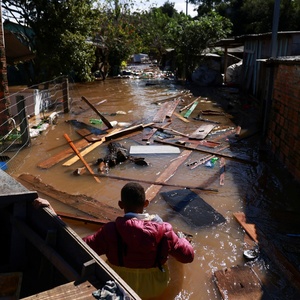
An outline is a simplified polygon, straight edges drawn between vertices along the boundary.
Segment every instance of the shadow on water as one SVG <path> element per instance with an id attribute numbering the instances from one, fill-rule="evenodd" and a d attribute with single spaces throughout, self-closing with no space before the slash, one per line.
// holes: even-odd
<path id="1" fill-rule="evenodd" d="M 195 88 L 195 96 L 203 94 L 213 98 L 225 111 L 233 115 L 232 119 L 236 126 L 241 126 L 243 130 L 247 130 L 250 138 L 245 138 L 238 142 L 234 141 L 230 149 L 233 151 L 258 162 L 256 167 L 247 166 L 238 173 L 235 180 L 239 182 L 239 176 L 246 176 L 252 182 L 247 190 L 240 190 L 240 194 L 244 196 L 244 210 L 247 222 L 255 225 L 260 254 L 257 260 L 247 263 L 259 272 L 264 294 L 261 299 L 300 299 L 300 221 L 299 217 L 300 209 L 299 197 L 300 193 L 300 185 L 285 169 L 263 144 L 260 135 L 260 127 L 259 112 L 255 105 L 251 105 L 243 106 L 242 96 L 233 97 L 239 100 L 234 103 L 232 97 L 222 97 L 226 94 L 208 89 Z M 205 184 L 210 184 L 213 178 L 209 178 Z M 260 273 L 263 269 L 265 274 Z"/>

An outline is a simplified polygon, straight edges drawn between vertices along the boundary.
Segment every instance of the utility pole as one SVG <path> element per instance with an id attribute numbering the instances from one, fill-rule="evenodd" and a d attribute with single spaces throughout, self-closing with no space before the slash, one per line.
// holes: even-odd
<path id="1" fill-rule="evenodd" d="M 272 32 L 271 51 L 271 57 L 275 58 L 277 55 L 277 37 L 279 20 L 280 12 L 280 0 L 275 0 L 274 6 L 273 17 Z"/>
<path id="2" fill-rule="evenodd" d="M 188 15 L 188 0 L 186 0 L 186 15 Z"/>
<path id="3" fill-rule="evenodd" d="M 6 58 L 5 47 L 4 32 L 2 18 L 2 1 L 0 1 L 0 20 L 1 24 L 0 29 L 0 126 L 0 136 L 2 136 L 6 135 L 9 131 L 9 127 L 8 120 L 10 116 L 8 106 L 9 108 L 9 102 L 8 98 L 9 94 L 8 90 L 7 71 Z"/>

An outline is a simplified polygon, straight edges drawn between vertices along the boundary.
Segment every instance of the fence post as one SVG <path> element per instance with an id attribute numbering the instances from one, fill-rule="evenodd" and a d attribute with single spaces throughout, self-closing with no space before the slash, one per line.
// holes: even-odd
<path id="1" fill-rule="evenodd" d="M 17 107 L 20 125 L 21 138 L 22 142 L 22 146 L 29 146 L 31 141 L 30 138 L 28 121 L 26 112 L 26 108 L 25 103 L 24 96 L 18 95 L 17 97 L 16 95 Z"/>
<path id="2" fill-rule="evenodd" d="M 63 103 L 64 113 L 69 113 L 69 85 L 68 78 L 65 78 L 62 85 L 63 91 Z"/>

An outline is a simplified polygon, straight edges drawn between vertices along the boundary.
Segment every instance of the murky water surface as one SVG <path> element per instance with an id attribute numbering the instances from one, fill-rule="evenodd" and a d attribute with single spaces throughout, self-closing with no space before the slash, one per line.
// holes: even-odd
<path id="1" fill-rule="evenodd" d="M 165 221 L 169 221 L 174 227 L 192 235 L 195 252 L 195 259 L 193 263 L 185 265 L 178 264 L 171 259 L 169 264 L 172 274 L 171 287 L 164 296 L 164 299 L 222 299 L 213 278 L 213 273 L 218 270 L 238 265 L 243 265 L 247 262 L 243 256 L 244 246 L 244 233 L 233 216 L 233 212 L 244 211 L 247 192 L 251 191 L 256 180 L 257 169 L 249 164 L 226 159 L 225 185 L 220 186 L 219 179 L 219 163 L 213 168 L 208 168 L 202 165 L 192 170 L 186 165 L 208 155 L 200 152 L 193 152 L 170 179 L 168 183 L 176 185 L 201 186 L 218 190 L 218 192 L 197 191 L 202 198 L 226 219 L 225 223 L 204 228 L 196 228 L 186 223 L 181 216 L 174 212 L 158 193 L 146 211 L 158 213 Z M 155 85 L 147 86 L 145 80 L 118 79 L 114 80 L 101 81 L 88 84 L 80 84 L 72 85 L 70 93 L 72 100 L 72 107 L 69 115 L 59 115 L 58 124 L 51 127 L 40 136 L 33 140 L 31 147 L 21 152 L 14 160 L 14 164 L 9 172 L 14 176 L 24 173 L 28 173 L 40 177 L 42 181 L 54 187 L 58 190 L 73 194 L 85 194 L 116 208 L 120 195 L 120 190 L 126 181 L 101 178 L 101 183 L 97 183 L 91 176 L 73 176 L 72 172 L 83 165 L 80 161 L 69 167 L 65 167 L 60 163 L 46 170 L 37 167 L 38 163 L 66 148 L 66 141 L 62 134 L 67 133 L 73 141 L 81 139 L 72 125 L 63 121 L 74 119 L 87 123 L 98 116 L 81 100 L 81 96 L 85 97 L 111 122 L 116 120 L 119 124 L 136 122 L 145 124 L 152 121 L 153 117 L 160 107 L 152 102 L 177 95 L 184 87 L 176 86 L 169 81 L 161 81 Z M 142 155 L 148 163 L 149 167 L 141 167 L 129 162 L 117 166 L 109 171 L 110 175 L 142 180 L 155 181 L 158 177 L 179 154 L 157 154 L 155 155 Z M 201 101 L 187 124 L 174 116 L 169 128 L 188 134 L 200 126 L 199 121 L 192 120 L 199 111 L 208 109 L 215 110 L 219 108 L 214 100 L 209 97 Z M 233 149 L 235 153 L 227 149 L 223 152 L 255 161 L 256 152 L 251 147 L 241 147 Z M 91 163 L 104 156 L 107 150 L 105 144 L 85 156 L 86 161 Z M 223 124 L 221 125 L 235 126 L 227 116 L 214 116 L 210 118 Z M 81 227 L 72 227 L 81 236 L 88 234 L 96 228 Z M 131 145 L 139 145 L 133 137 L 120 141 L 128 150 Z M 265 271 L 264 262 L 256 262 L 256 269 L 263 278 Z M 54 207 L 60 210 L 69 209 L 54 202 Z M 164 186 L 161 191 L 169 191 L 177 188 Z M 210 136 L 209 140 L 213 140 L 216 136 Z M 142 184 L 147 189 L 150 184 Z"/>

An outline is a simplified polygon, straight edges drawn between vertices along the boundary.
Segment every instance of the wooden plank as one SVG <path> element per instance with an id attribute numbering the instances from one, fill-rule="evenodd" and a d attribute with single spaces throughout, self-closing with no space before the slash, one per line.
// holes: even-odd
<path id="1" fill-rule="evenodd" d="M 242 212 L 237 212 L 232 214 L 234 215 L 234 216 L 238 222 L 244 229 L 253 240 L 257 243 L 258 243 L 258 240 L 256 231 L 255 224 L 246 223 L 246 217 L 244 213 Z"/>
<path id="2" fill-rule="evenodd" d="M 149 184 L 156 185 L 164 186 L 175 187 L 185 189 L 194 189 L 212 192 L 218 192 L 218 190 L 216 189 L 205 188 L 200 186 L 178 185 L 180 184 L 170 184 L 165 182 L 157 181 L 141 180 L 143 179 L 130 178 L 122 177 L 118 176 L 101 174 L 97 174 L 98 177 L 115 179 L 117 180 L 132 181 Z"/>
<path id="3" fill-rule="evenodd" d="M 99 290 L 93 286 L 93 284 L 88 281 L 83 282 L 79 284 L 74 281 L 62 285 L 58 286 L 52 289 L 24 298 L 21 299 L 24 300 L 75 300 L 73 299 L 80 300 L 78 299 L 87 300 L 95 300 L 95 298 L 92 294 L 94 291 Z"/>
<path id="4" fill-rule="evenodd" d="M 166 112 L 168 109 L 168 102 L 163 103 L 160 107 L 160 108 L 155 115 L 153 119 L 153 122 L 158 123 L 163 123 L 165 121 L 166 117 Z"/>
<path id="5" fill-rule="evenodd" d="M 137 124 L 139 125 L 132 126 L 128 128 L 111 133 L 105 136 L 105 141 L 108 141 L 116 138 L 123 137 L 134 132 L 143 130 L 143 129 L 145 125 L 141 124 Z"/>
<path id="6" fill-rule="evenodd" d="M 130 149 L 129 153 L 132 154 L 175 154 L 180 153 L 180 149 L 178 147 L 170 146 L 166 146 L 144 145 L 133 145 L 135 146 L 131 146 Z"/>
<path id="7" fill-rule="evenodd" d="M 287 259 L 277 247 L 273 244 L 271 240 L 267 238 L 263 232 L 257 227 L 253 228 L 254 224 L 246 223 L 246 218 L 245 214 L 241 212 L 238 212 L 233 214 L 239 223 L 254 241 L 254 242 L 259 243 L 260 249 L 265 252 L 266 255 L 279 267 L 282 272 L 293 285 L 298 289 L 300 289 L 300 273 L 298 269 L 289 261 Z"/>
<path id="8" fill-rule="evenodd" d="M 103 222 L 115 220 L 116 217 L 122 215 L 122 210 L 105 204 L 95 199 L 81 194 L 77 195 L 72 195 L 58 190 L 48 184 L 44 184 L 41 179 L 30 174 L 21 174 L 17 179 L 19 182 L 30 190 L 33 190 L 41 193 L 63 203 L 71 206 L 89 215 L 98 219 Z"/>
<path id="9" fill-rule="evenodd" d="M 113 128 L 113 127 L 109 121 L 93 106 L 84 96 L 80 97 L 89 105 L 96 114 L 100 117 L 103 122 L 107 127 L 107 128 L 111 129 L 109 128 Z"/>
<path id="10" fill-rule="evenodd" d="M 223 299 L 238 300 L 258 300 L 262 299 L 263 292 L 261 283 L 259 279 L 250 266 L 236 266 L 234 267 L 225 269 L 214 272 L 214 275 L 216 279 L 216 283 L 221 294 Z"/>
<path id="11" fill-rule="evenodd" d="M 206 125 L 202 125 L 189 136 L 190 139 L 204 139 L 216 125 L 212 124 L 204 124 Z"/>
<path id="12" fill-rule="evenodd" d="M 142 138 L 142 141 L 149 141 L 154 134 L 156 133 L 157 129 L 158 128 L 152 128 L 149 132 L 145 133 Z"/>
<path id="13" fill-rule="evenodd" d="M 188 118 L 197 106 L 199 102 L 197 101 L 196 100 L 193 104 L 184 115 L 184 118 Z"/>
<path id="14" fill-rule="evenodd" d="M 201 98 L 202 97 L 198 97 L 190 103 L 185 106 L 178 111 L 181 112 L 185 110 L 190 108 L 193 104 Z"/>
<path id="15" fill-rule="evenodd" d="M 81 152 L 80 153 L 82 157 L 83 157 L 89 153 L 102 144 L 105 140 L 104 136 L 100 141 L 94 143 L 90 146 L 85 149 Z M 75 156 L 64 163 L 63 162 L 63 166 L 68 166 L 68 167 L 72 165 L 78 161 L 79 159 L 79 157 L 77 155 Z"/>
<path id="16" fill-rule="evenodd" d="M 87 168 L 90 173 L 94 175 L 95 174 L 91 167 L 90 166 L 85 160 L 70 138 L 65 132 L 64 136 L 67 141 L 69 144 L 69 145 L 73 150 L 82 162 L 86 168 Z M 100 181 L 98 177 L 94 177 L 95 180 L 99 183 L 100 183 Z"/>
<path id="17" fill-rule="evenodd" d="M 249 160 L 241 158 L 236 157 L 232 155 L 220 153 L 216 151 L 212 151 L 196 148 L 189 146 L 178 144 L 160 140 L 156 140 L 155 138 L 154 142 L 170 145 L 177 146 L 181 148 L 189 149 L 205 153 L 209 153 L 213 155 L 217 155 L 223 157 L 243 163 L 251 164 L 256 166 L 257 164 L 257 163 L 251 160 Z"/>
<path id="18" fill-rule="evenodd" d="M 178 118 L 184 122 L 187 123 L 191 122 L 185 118 L 180 114 L 176 112 L 172 113 Z"/>
<path id="19" fill-rule="evenodd" d="M 171 163 L 157 179 L 156 181 L 159 182 L 166 182 L 172 177 L 174 173 L 177 169 L 188 157 L 192 152 L 193 151 L 188 150 L 184 150 L 178 158 Z M 152 201 L 160 190 L 162 186 L 155 185 L 151 185 L 146 191 L 146 198 L 150 201 Z"/>
<path id="20" fill-rule="evenodd" d="M 168 108 L 167 106 L 166 116 L 167 118 L 171 118 L 173 113 L 175 110 L 180 101 L 180 99 L 175 99 L 174 101 L 170 102 L 169 103 Z"/>
<path id="21" fill-rule="evenodd" d="M 47 169 L 55 165 L 61 161 L 67 158 L 73 154 L 74 153 L 72 149 L 68 148 L 49 158 L 37 164 L 38 167 L 43 169 Z M 90 145 L 90 143 L 83 139 L 78 142 L 76 142 L 74 143 L 77 149 L 81 150 L 89 145 Z"/>

